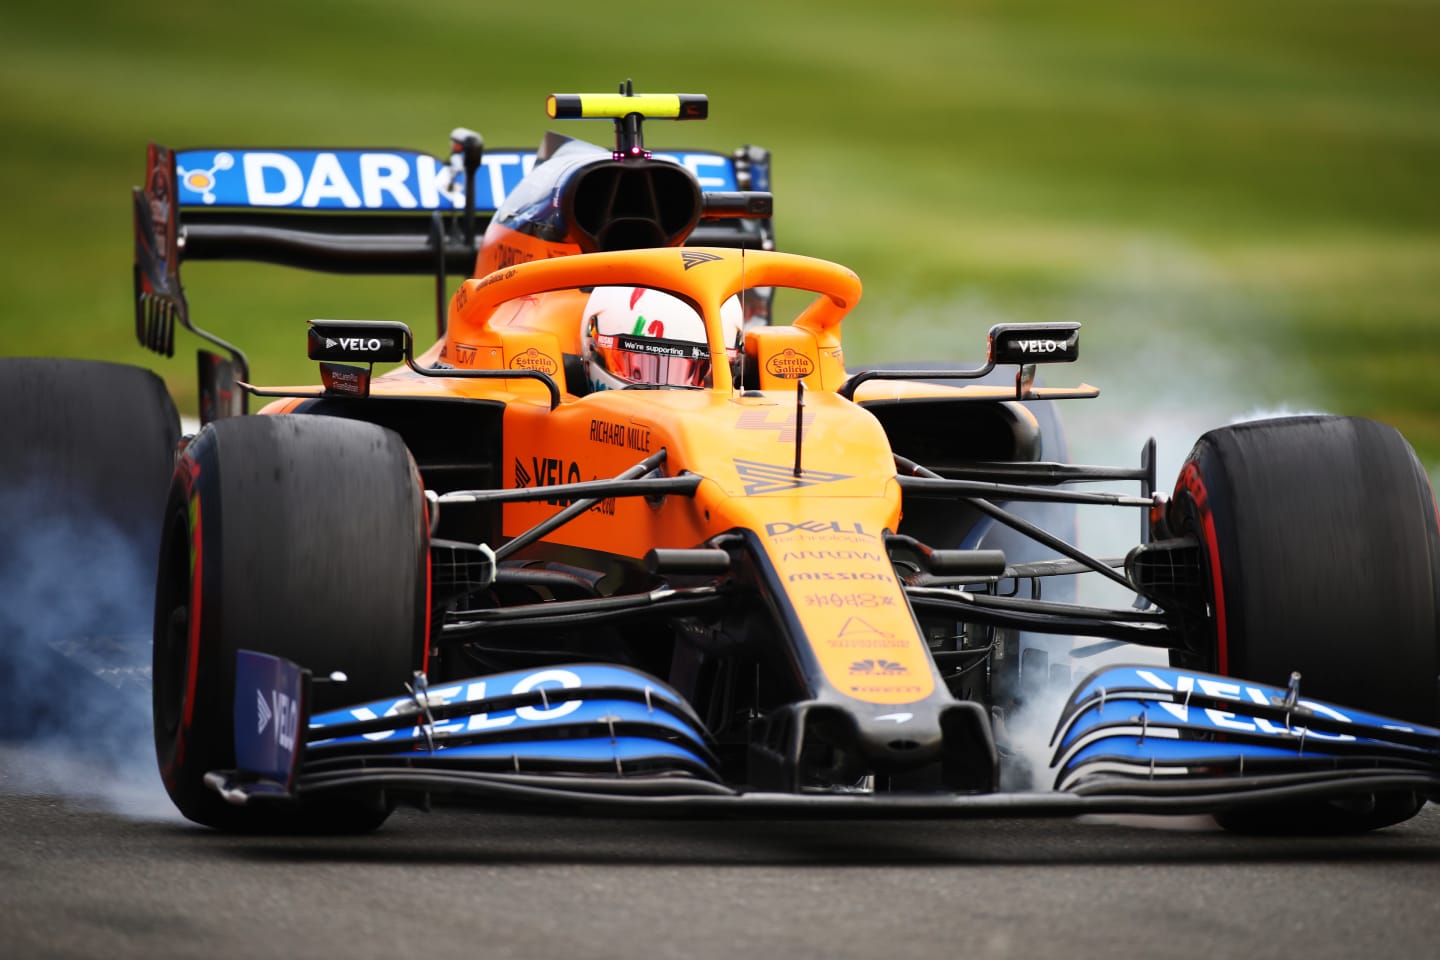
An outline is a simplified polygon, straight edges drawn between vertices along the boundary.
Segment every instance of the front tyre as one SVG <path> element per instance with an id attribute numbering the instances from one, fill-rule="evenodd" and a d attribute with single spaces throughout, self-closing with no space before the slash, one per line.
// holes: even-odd
<path id="1" fill-rule="evenodd" d="M 1298 670 L 1303 695 L 1432 726 L 1440 715 L 1440 529 L 1429 481 L 1409 445 L 1394 428 L 1363 419 L 1318 416 L 1259 421 L 1222 428 L 1203 435 L 1188 456 L 1176 488 L 1171 523 L 1194 533 L 1201 542 L 1213 614 L 1196 647 L 1179 657 L 1180 665 L 1281 686 Z M 1411 794 L 1385 794 L 1358 802 L 1238 810 L 1219 818 L 1226 828 L 1256 832 L 1350 832 L 1386 826 L 1413 817 L 1424 801 Z"/>
<path id="2" fill-rule="evenodd" d="M 236 652 L 243 648 L 285 657 L 323 677 L 339 669 L 349 677 L 346 683 L 314 685 L 315 711 L 402 693 L 412 671 L 423 668 L 428 630 L 428 551 L 422 487 L 413 462 L 399 435 L 369 423 L 309 416 L 259 416 L 219 420 L 205 428 L 187 449 L 175 471 L 166 508 L 156 596 L 153 706 L 157 757 L 167 791 L 185 817 L 208 826 L 231 830 L 358 832 L 377 828 L 389 811 L 379 794 L 313 797 L 296 806 L 230 805 L 202 783 L 205 772 L 233 768 L 233 705 Z"/>

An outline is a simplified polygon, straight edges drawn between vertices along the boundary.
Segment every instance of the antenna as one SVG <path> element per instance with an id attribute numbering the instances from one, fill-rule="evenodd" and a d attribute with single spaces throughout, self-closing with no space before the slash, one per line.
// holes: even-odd
<path id="1" fill-rule="evenodd" d="M 641 156 L 649 159 L 650 153 L 643 148 L 642 117 L 640 113 L 634 112 L 614 119 L 616 139 L 615 155 L 617 159 L 627 156 Z M 619 95 L 625 98 L 635 98 L 633 79 L 627 79 L 619 88 Z"/>
<path id="2" fill-rule="evenodd" d="M 805 387 L 803 378 L 796 379 L 795 446 L 794 476 L 798 478 L 802 476 L 802 455 L 804 420 L 804 401 Z"/>
<path id="3" fill-rule="evenodd" d="M 738 295 L 741 314 L 740 342 L 738 351 L 739 373 L 739 392 L 743 395 L 745 391 L 744 379 L 746 363 L 745 345 L 746 307 L 747 295 L 745 277 L 745 249 L 742 245 L 740 249 L 741 277 L 741 287 Z"/>

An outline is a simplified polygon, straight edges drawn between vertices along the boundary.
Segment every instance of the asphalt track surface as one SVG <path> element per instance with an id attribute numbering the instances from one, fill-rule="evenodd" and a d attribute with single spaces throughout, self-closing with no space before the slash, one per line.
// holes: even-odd
<path id="1" fill-rule="evenodd" d="M 0 955 L 7 957 L 383 957 L 387 958 L 708 957 L 1237 957 L 1434 957 L 1440 948 L 1440 810 L 1432 806 L 1406 825 L 1358 838 L 1253 839 L 1223 834 L 1205 820 L 882 822 L 645 822 L 501 815 L 455 810 L 399 811 L 379 833 L 365 838 L 241 838 L 195 828 L 167 811 L 153 779 L 143 771 L 126 776 L 100 761 L 53 763 L 36 748 L 0 748 Z"/>

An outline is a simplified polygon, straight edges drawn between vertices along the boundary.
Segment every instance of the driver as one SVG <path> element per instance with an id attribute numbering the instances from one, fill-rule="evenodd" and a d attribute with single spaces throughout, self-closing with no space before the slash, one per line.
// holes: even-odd
<path id="1" fill-rule="evenodd" d="M 711 383 L 711 361 L 704 321 L 699 313 L 684 300 L 663 291 L 647 287 L 617 286 L 595 288 L 587 301 L 583 317 L 583 359 L 590 391 L 639 387 L 708 387 Z M 726 300 L 721 309 L 727 357 L 734 371 L 740 361 L 743 335 L 742 309 L 738 295 Z"/>

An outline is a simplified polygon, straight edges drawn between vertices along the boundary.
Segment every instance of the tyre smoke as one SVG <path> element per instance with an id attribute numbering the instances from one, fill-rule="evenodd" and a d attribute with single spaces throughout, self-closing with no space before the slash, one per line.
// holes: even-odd
<path id="1" fill-rule="evenodd" d="M 1085 277 L 1050 307 L 1023 314 L 1002 309 L 982 291 L 962 288 L 951 301 L 927 304 L 886 327 L 889 349 L 912 350 L 943 344 L 958 365 L 973 363 L 989 326 L 998 322 L 1081 322 L 1081 359 L 1073 364 L 1041 368 L 1039 382 L 1050 386 L 1097 385 L 1102 393 L 1095 399 L 1058 402 L 1071 462 L 1137 467 L 1145 441 L 1155 437 L 1157 489 L 1168 496 L 1185 458 L 1201 433 L 1232 422 L 1299 413 L 1321 395 L 1312 374 L 1289 345 L 1298 334 L 1288 318 L 1228 280 L 1223 271 L 1196 252 L 1166 242 L 1133 245 L 1109 267 Z M 1052 789 L 1050 736 L 1075 684 L 1097 668 L 1114 663 L 1165 663 L 1166 652 L 1122 645 L 1073 660 L 1070 682 L 1058 676 L 1027 685 L 1020 707 L 1006 715 L 1001 733 L 1016 773 L 1004 784 L 1007 789 Z M 1096 557 L 1123 557 L 1139 540 L 1142 520 L 1138 508 L 1077 507 L 1077 544 Z M 1076 577 L 1075 601 L 1090 606 L 1129 607 L 1135 595 L 1095 574 Z M 1021 634 L 1021 645 L 1046 648 L 1051 663 L 1063 658 L 1072 639 Z M 1078 487 L 1138 494 L 1138 484 L 1111 482 Z M 1099 646 L 1090 638 L 1072 638 L 1078 654 Z"/>
<path id="2" fill-rule="evenodd" d="M 156 546 L 124 535 L 103 519 L 85 516 L 82 510 L 56 515 L 39 489 L 22 487 L 0 490 L 0 529 L 7 531 L 5 549 L 0 555 L 0 726 L 0 790 L 55 795 L 131 816 L 178 818 L 164 791 L 155 766 L 150 716 L 150 654 Z"/>
<path id="3" fill-rule="evenodd" d="M 1090 343 L 1073 373 L 1102 388 L 1099 399 L 1062 405 L 1073 461 L 1138 466 L 1142 448 L 1152 436 L 1156 443 L 1157 490 L 1168 497 L 1193 443 L 1206 431 L 1237 421 L 1284 414 L 1281 390 L 1298 397 L 1314 397 L 1312 375 L 1285 344 L 1294 334 L 1288 322 L 1226 280 L 1223 273 L 1194 253 L 1168 246 L 1136 248 L 1110 272 L 1093 278 L 1065 318 L 1081 321 Z M 1140 510 L 1082 506 L 1078 511 L 1079 544 L 1096 557 L 1123 557 L 1140 539 Z M 1019 718 L 1021 750 L 1034 751 L 1041 737 L 1047 766 L 1051 733 L 1071 691 L 1051 690 L 1030 715 Z M 1167 663 L 1166 651 L 1128 646 L 1118 646 L 1074 660 L 1075 683 L 1095 670 L 1115 663 Z M 1130 607 L 1136 596 L 1097 575 L 1086 575 L 1077 583 L 1077 601 L 1098 606 Z M 1138 493 L 1137 484 L 1110 484 L 1103 488 Z M 1093 640 L 1078 639 L 1077 653 L 1096 646 Z M 1053 773 L 1034 786 L 1050 789 Z"/>

